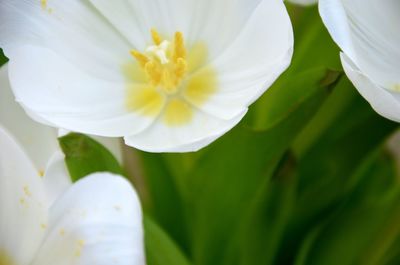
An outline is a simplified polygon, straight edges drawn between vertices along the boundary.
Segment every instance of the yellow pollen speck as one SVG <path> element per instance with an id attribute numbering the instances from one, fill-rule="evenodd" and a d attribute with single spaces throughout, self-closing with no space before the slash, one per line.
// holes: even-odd
<path id="1" fill-rule="evenodd" d="M 45 173 L 46 172 L 42 169 L 41 168 L 38 172 L 40 177 L 44 177 Z"/>
<path id="2" fill-rule="evenodd" d="M 25 195 L 29 197 L 33 195 L 31 193 L 28 186 L 24 186 L 23 188 Z"/>
<path id="3" fill-rule="evenodd" d="M 60 229 L 59 232 L 60 235 L 63 236 L 65 235 L 65 230 L 64 229 Z"/>
<path id="4" fill-rule="evenodd" d="M 43 230 L 45 230 L 47 227 L 47 225 L 42 223 L 41 225 L 40 225 Z"/>
<path id="5" fill-rule="evenodd" d="M 164 116 L 164 120 L 166 124 L 173 127 L 178 126 L 182 126 L 180 125 L 185 124 L 191 120 L 193 115 L 192 108 L 183 100 L 175 98 L 176 99 L 171 99 L 167 106 L 165 110 Z"/>
<path id="6" fill-rule="evenodd" d="M 400 92 L 400 84 L 395 84 L 392 86 L 392 90 L 397 91 L 395 92 Z"/>
<path id="7" fill-rule="evenodd" d="M 43 9 L 47 9 L 47 0 L 40 0 L 41 4 L 41 6 Z"/>
<path id="8" fill-rule="evenodd" d="M 48 0 L 40 0 L 40 3 L 42 10 L 47 11 L 50 15 L 53 11 L 53 9 L 48 7 Z"/>
<path id="9" fill-rule="evenodd" d="M 78 246 L 78 248 L 75 253 L 76 258 L 77 257 L 80 257 L 82 252 L 82 250 L 85 244 L 85 241 L 81 239 L 82 240 L 78 240 L 77 242 Z"/>
<path id="10" fill-rule="evenodd" d="M 207 49 L 205 44 L 201 43 L 194 44 L 189 48 L 186 47 L 184 36 L 182 32 L 176 32 L 172 39 L 163 39 L 155 29 L 151 29 L 151 35 L 154 45 L 149 46 L 143 53 L 135 50 L 129 51 L 137 64 L 130 63 L 123 66 L 123 71 L 127 80 L 127 93 L 126 106 L 128 110 L 136 112 L 146 116 L 156 117 L 162 113 L 162 121 L 169 126 L 182 126 L 192 121 L 194 110 L 191 105 L 198 107 L 209 99 L 211 95 L 217 91 L 217 77 L 216 73 L 210 65 L 206 66 L 207 58 Z"/>

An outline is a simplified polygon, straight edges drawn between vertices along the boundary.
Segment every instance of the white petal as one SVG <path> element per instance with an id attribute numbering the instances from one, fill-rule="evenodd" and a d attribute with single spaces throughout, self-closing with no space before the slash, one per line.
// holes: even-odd
<path id="1" fill-rule="evenodd" d="M 43 184 L 41 179 L 34 166 L 16 142 L 4 129 L 0 127 L 0 231 L 0 252 L 3 251 L 14 260 L 15 264 L 29 264 L 41 243 L 44 233 L 44 227 L 47 222 L 47 202 Z"/>
<path id="2" fill-rule="evenodd" d="M 18 1 L 10 0 L 1 0 L 0 5 L 0 45 L 8 56 L 11 62 L 13 61 L 12 51 L 22 45 L 31 45 L 49 48 L 72 63 L 75 67 L 99 78 L 116 81 L 122 78 L 120 69 L 122 63 L 130 59 L 129 51 L 131 47 L 124 37 L 102 18 L 91 5 L 79 0 L 59 1 L 47 1 L 46 7 L 41 7 L 41 1 L 22 0 Z M 25 63 L 36 64 L 29 56 L 25 58 Z M 43 71 L 48 72 L 53 68 L 50 64 Z"/>
<path id="3" fill-rule="evenodd" d="M 390 89 L 400 85 L 400 26 L 400 18 L 399 14 L 400 6 L 400 2 L 396 0 L 343 0 L 339 1 L 333 0 L 322 0 L 320 3 L 320 12 L 326 26 L 335 40 L 346 54 L 357 66 L 360 70 L 376 83 L 383 87 Z"/>
<path id="4" fill-rule="evenodd" d="M 48 201 L 51 204 L 65 192 L 72 184 L 72 182 L 67 168 L 65 162 L 65 158 L 64 154 L 60 151 L 54 153 L 49 161 L 43 177 L 44 183 L 46 189 L 46 193 Z"/>
<path id="5" fill-rule="evenodd" d="M 50 213 L 50 222 L 47 236 L 35 260 L 32 264 L 37 265 L 49 264 L 56 265 L 107 265 L 112 264 L 145 265 L 144 257 L 142 217 L 140 204 L 136 194 L 129 183 L 121 177 L 105 173 L 98 173 L 89 176 L 75 183 L 52 207 Z"/>
<path id="6" fill-rule="evenodd" d="M 385 89 L 374 83 L 356 67 L 349 57 L 342 53 L 341 56 L 342 64 L 346 73 L 349 78 L 353 83 L 362 96 L 369 102 L 376 112 L 383 116 L 387 118 L 395 121 L 400 122 L 400 97 L 390 92 Z"/>
<path id="7" fill-rule="evenodd" d="M 258 5 L 241 33 L 233 43 L 217 58 L 211 63 L 212 67 L 216 67 L 218 83 L 219 83 L 217 92 L 203 105 L 196 105 L 202 110 L 223 119 L 231 119 L 236 116 L 245 109 L 267 90 L 285 69 L 287 68 L 291 61 L 293 50 L 293 33 L 290 19 L 283 3 L 279 0 L 264 0 Z"/>
<path id="8" fill-rule="evenodd" d="M 95 78 L 84 73 L 55 53 L 48 49 L 29 46 L 23 46 L 18 49 L 14 49 L 11 55 L 13 59 L 9 64 L 9 68 L 11 84 L 17 100 L 29 112 L 52 125 L 69 130 L 95 135 L 119 137 L 128 134 L 140 132 L 152 122 L 154 118 L 149 118 L 128 111 L 125 104 L 126 92 L 126 87 L 120 83 L 109 82 Z M 26 62 L 26 58 L 30 59 L 33 63 Z M 50 65 L 52 70 L 48 72 Z"/>
<path id="9" fill-rule="evenodd" d="M 125 143 L 138 149 L 150 152 L 189 152 L 196 151 L 206 146 L 224 134 L 240 122 L 247 110 L 245 110 L 236 117 L 231 120 L 224 120 L 213 117 L 200 111 L 196 111 L 190 123 L 175 127 L 168 126 L 163 121 L 159 120 L 146 130 L 139 134 L 125 137 Z"/>
<path id="10" fill-rule="evenodd" d="M 93 4 L 107 19 L 116 28 L 134 44 L 135 48 L 143 50 L 150 42 L 150 31 L 153 27 L 164 35 L 171 37 L 177 31 L 183 32 L 187 41 L 189 46 L 195 42 L 204 41 L 212 45 L 209 47 L 210 57 L 212 58 L 226 48 L 229 43 L 234 40 L 241 31 L 254 10 L 263 0 L 221 0 L 217 1 L 209 0 L 165 0 L 161 1 L 151 0 L 132 0 L 122 1 L 90 0 Z"/>
<path id="11" fill-rule="evenodd" d="M 18 142 L 22 145 L 30 158 L 32 159 L 36 166 L 37 170 L 44 171 L 47 163 L 52 154 L 58 149 L 57 137 L 56 132 L 53 128 L 36 123 L 30 118 L 27 115 L 15 100 L 9 84 L 8 75 L 8 66 L 3 66 L 0 70 L 0 123 L 17 138 Z"/>
<path id="12" fill-rule="evenodd" d="M 306 5 L 304 6 L 316 4 L 319 1 L 317 0 L 288 0 L 286 1 L 301 5 Z"/>

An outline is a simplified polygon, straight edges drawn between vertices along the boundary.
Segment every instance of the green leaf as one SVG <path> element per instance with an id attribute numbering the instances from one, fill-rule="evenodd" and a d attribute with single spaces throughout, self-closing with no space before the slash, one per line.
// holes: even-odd
<path id="1" fill-rule="evenodd" d="M 267 184 L 278 163 L 298 133 L 308 122 L 329 93 L 331 85 L 337 81 L 334 77 L 330 82 L 322 82 L 332 73 L 322 69 L 317 69 L 306 72 L 286 81 L 286 85 L 279 88 L 272 88 L 266 93 L 266 97 L 270 96 L 269 104 L 264 105 L 265 113 L 275 113 L 267 116 L 257 123 L 258 130 L 240 125 L 206 149 L 202 156 L 187 176 L 188 182 L 187 186 L 189 197 L 186 205 L 188 220 L 190 224 L 191 238 L 193 242 L 193 258 L 196 264 L 222 264 L 224 259 L 232 259 L 232 255 L 238 253 L 234 248 L 239 246 L 232 240 L 235 238 L 243 216 L 255 201 L 255 197 Z M 298 95 L 298 91 L 302 91 L 304 96 L 292 97 L 293 92 Z"/>
<path id="2" fill-rule="evenodd" d="M 308 216 L 314 216 L 320 213 L 319 209 L 323 209 L 328 205 L 335 202 L 339 197 L 349 192 L 349 189 L 342 188 L 352 184 L 350 176 L 354 173 L 358 165 L 380 146 L 389 135 L 397 128 L 397 124 L 383 118 L 374 112 L 361 96 L 356 93 L 345 107 L 338 112 L 323 132 L 318 139 L 312 132 L 311 136 L 317 139 L 313 141 L 313 145 L 302 155 L 299 162 L 301 181 L 299 190 L 300 194 L 299 201 L 299 215 L 305 218 Z M 346 79 L 340 84 L 350 90 L 355 90 L 350 82 Z M 323 111 L 329 111 L 329 107 Z M 315 125 L 311 121 L 310 126 Z"/>
<path id="3" fill-rule="evenodd" d="M 397 128 L 396 124 L 381 117 L 373 111 L 369 105 L 356 91 L 350 82 L 344 77 L 335 89 L 333 93 L 306 128 L 299 136 L 294 145 L 294 153 L 298 159 L 299 173 L 298 193 L 294 212 L 286 232 L 285 238 L 281 247 L 288 253 L 296 252 L 304 238 L 317 226 L 326 221 L 343 206 L 344 202 L 351 199 L 350 195 L 360 189 L 360 194 L 364 194 L 367 185 L 360 182 L 364 180 L 368 183 L 373 183 L 378 176 L 370 179 L 365 177 L 365 173 L 359 173 L 364 163 L 371 163 L 367 160 L 384 142 L 387 136 Z M 294 260 L 290 255 L 286 255 L 278 262 L 283 263 L 290 263 Z"/>
<path id="4" fill-rule="evenodd" d="M 146 253 L 147 261 L 147 265 L 163 265 L 167 264 L 180 265 L 189 265 L 191 264 L 188 260 L 183 254 L 166 232 L 153 221 L 148 217 L 144 218 L 145 237 Z"/>
<path id="5" fill-rule="evenodd" d="M 327 93 L 333 88 L 340 79 L 342 74 L 343 73 L 323 68 L 313 68 L 297 74 L 292 75 L 291 78 L 284 78 L 277 81 L 251 109 L 249 115 L 252 115 L 252 121 L 249 122 L 251 127 L 258 129 L 267 129 L 272 127 L 289 116 L 294 111 L 306 100 L 314 95 L 318 91 L 322 91 L 325 89 Z"/>
<path id="6" fill-rule="evenodd" d="M 359 166 L 354 175 L 349 177 L 351 185 L 343 188 L 348 191 L 347 196 L 342 196 L 340 206 L 323 218 L 316 219 L 320 222 L 316 229 L 312 228 L 299 253 L 296 264 L 386 264 L 377 262 L 385 257 L 393 242 L 399 237 L 400 227 L 398 211 L 394 206 L 399 203 L 400 197 L 396 195 L 400 189 L 399 185 L 395 179 L 395 173 L 394 164 L 391 158 L 384 154 L 380 152 L 374 152 L 365 159 Z"/>
<path id="7" fill-rule="evenodd" d="M 295 204 L 297 182 L 296 163 L 294 156 L 289 152 L 283 159 L 278 167 L 276 172 L 266 187 L 259 192 L 254 201 L 248 206 L 251 207 L 248 215 L 243 218 L 241 235 L 239 241 L 241 243 L 239 249 L 241 252 L 240 264 L 244 265 L 257 264 L 274 264 L 285 231 Z"/>
<path id="8" fill-rule="evenodd" d="M 8 62 L 8 60 L 6 56 L 4 54 L 2 49 L 0 47 L 0 66 L 1 66 Z"/>
<path id="9" fill-rule="evenodd" d="M 388 200 L 376 200 L 378 201 L 362 204 L 350 204 L 344 207 L 329 223 L 321 232 L 312 249 L 309 254 L 308 262 L 306 264 L 330 265 L 339 264 L 347 265 L 356 264 L 378 264 L 380 258 L 385 256 L 386 249 L 396 237 L 398 238 L 400 230 L 399 197 Z"/>
<path id="10" fill-rule="evenodd" d="M 171 237 L 186 251 L 188 250 L 188 242 L 182 194 L 179 187 L 178 181 L 169 167 L 170 164 L 167 162 L 164 155 L 137 151 L 143 170 L 145 177 L 147 191 L 150 195 L 145 204 L 146 210 L 160 225 L 164 229 L 168 232 Z"/>
<path id="11" fill-rule="evenodd" d="M 117 160 L 113 156 L 105 147 L 91 138 L 85 135 L 76 133 L 71 133 L 58 139 L 65 156 L 65 160 L 71 177 L 74 182 L 92 173 L 99 172 L 109 172 L 121 175 L 124 175 L 123 171 Z"/>

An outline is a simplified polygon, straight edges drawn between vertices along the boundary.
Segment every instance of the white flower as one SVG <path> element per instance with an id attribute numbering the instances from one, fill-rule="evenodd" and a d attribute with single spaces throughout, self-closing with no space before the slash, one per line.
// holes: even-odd
<path id="1" fill-rule="evenodd" d="M 304 6 L 316 4 L 319 1 L 317 0 L 286 0 L 289 2 L 296 3 L 294 4 L 304 5 Z"/>
<path id="2" fill-rule="evenodd" d="M 380 115 L 395 121 L 400 122 L 400 17 L 400 1 L 396 0 L 320 0 L 319 5 L 320 13 L 326 26 L 333 38 L 343 51 L 341 58 L 344 69 L 347 75 L 361 94 Z"/>
<path id="3" fill-rule="evenodd" d="M 0 45 L 10 59 L 10 75 L 12 87 L 17 99 L 31 116 L 44 123 L 69 130 L 110 137 L 124 137 L 127 144 L 143 150 L 157 152 L 181 152 L 197 150 L 207 145 L 236 125 L 246 113 L 249 105 L 261 95 L 289 65 L 292 56 L 293 40 L 291 23 L 282 0 L 117 0 L 63 1 L 57 0 L 27 1 L 1 0 L 0 5 Z"/>
<path id="4" fill-rule="evenodd" d="M 106 173 L 93 174 L 72 185 L 70 181 L 65 167 L 63 155 L 57 149 L 54 130 L 37 125 L 25 118 L 25 123 L 20 119 L 13 121 L 17 124 L 9 130 L 18 131 L 16 137 L 27 146 L 27 152 L 32 156 L 33 162 L 10 133 L 0 125 L 0 265 L 106 265 L 111 264 L 144 265 L 143 233 L 141 209 L 136 194 L 129 183 L 121 177 Z M 8 85 L 0 74 L 0 96 L 4 95 Z M 41 171 L 44 162 L 54 150 L 55 152 L 52 156 L 45 171 Z M 1 97 L 1 114 L 3 114 L 3 103 L 10 106 L 9 112 L 15 109 Z M 0 123 L 9 123 L 4 117 L 10 116 L 0 115 Z M 12 117 L 23 117 L 23 113 L 16 114 Z"/>

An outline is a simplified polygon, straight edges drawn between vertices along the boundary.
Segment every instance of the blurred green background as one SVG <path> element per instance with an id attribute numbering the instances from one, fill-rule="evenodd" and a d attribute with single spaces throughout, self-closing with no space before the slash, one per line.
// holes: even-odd
<path id="1" fill-rule="evenodd" d="M 76 180 L 91 172 L 106 170 L 125 174 L 135 185 L 140 194 L 145 214 L 146 244 L 148 265 L 254 265 L 287 264 L 301 265 L 400 264 L 400 185 L 394 157 L 385 144 L 389 136 L 397 130 L 398 125 L 378 116 L 357 92 L 342 71 L 339 59 L 339 49 L 332 41 L 321 21 L 316 7 L 301 8 L 287 4 L 295 31 L 295 54 L 290 68 L 251 108 L 244 121 L 230 132 L 200 152 L 188 154 L 152 154 L 126 148 L 126 164 L 121 168 L 109 152 L 92 140 L 82 135 L 74 134 L 60 139 L 72 177 Z"/>

